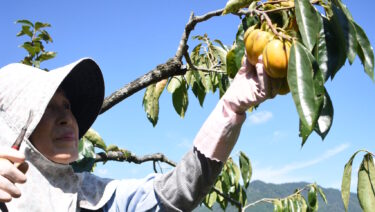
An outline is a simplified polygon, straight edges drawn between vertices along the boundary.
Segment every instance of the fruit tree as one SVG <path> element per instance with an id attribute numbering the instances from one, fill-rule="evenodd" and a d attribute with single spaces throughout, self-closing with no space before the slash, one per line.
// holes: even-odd
<path id="1" fill-rule="evenodd" d="M 153 126 L 157 125 L 159 117 L 159 98 L 166 91 L 171 93 L 174 110 L 181 118 L 186 115 L 190 90 L 202 106 L 207 93 L 218 91 L 220 98 L 225 92 L 244 59 L 253 64 L 257 63 L 259 55 L 263 57 L 266 72 L 272 79 L 272 86 L 278 87 L 278 95 L 291 94 L 295 110 L 298 115 L 298 129 L 303 147 L 312 133 L 316 133 L 323 140 L 330 131 L 333 121 L 333 102 L 325 85 L 327 81 L 332 81 L 347 61 L 352 64 L 357 56 L 362 63 L 364 71 L 370 79 L 374 81 L 374 56 L 373 49 L 365 32 L 355 21 L 346 5 L 340 0 L 229 0 L 223 8 L 197 16 L 193 12 L 187 21 L 186 26 L 181 28 L 182 36 L 175 55 L 149 72 L 106 97 L 101 113 L 104 113 L 120 102 L 138 92 L 144 91 L 142 104 L 147 118 Z M 238 165 L 231 157 L 225 165 L 213 189 L 206 197 L 203 203 L 210 208 L 217 202 L 223 210 L 230 204 L 243 211 L 260 202 L 267 202 L 273 204 L 276 211 L 314 211 L 318 209 L 317 196 L 320 195 L 326 201 L 325 195 L 317 184 L 310 184 L 303 188 L 296 189 L 295 193 L 285 197 L 264 199 L 248 204 L 246 193 L 252 174 L 252 166 L 246 153 L 240 152 Z M 80 160 L 74 165 L 77 171 L 92 170 L 95 163 L 113 160 L 140 163 L 153 160 L 156 171 L 155 162 L 162 161 L 174 167 L 175 163 L 162 154 L 157 154 L 139 157 L 127 150 L 120 148 L 116 145 L 107 145 L 95 130 L 91 129 L 80 142 Z M 358 172 L 358 197 L 363 211 L 371 211 L 375 206 L 375 171 L 373 159 L 375 153 L 365 150 L 359 150 L 349 160 L 345 166 L 342 181 L 342 197 L 345 208 L 348 209 L 352 167 L 355 156 L 360 152 L 366 153 Z M 38 67 L 41 62 L 54 58 L 57 54 L 45 50 L 44 45 L 53 40 L 45 29 L 50 24 L 38 22 L 34 23 L 27 20 L 18 20 L 23 27 L 18 35 L 31 38 L 21 46 L 29 53 L 21 62 Z M 233 43 L 225 46 L 221 40 L 212 40 L 208 34 L 191 35 L 197 25 L 224 16 L 234 16 L 239 17 Z M 307 190 L 307 199 L 301 194 Z"/>

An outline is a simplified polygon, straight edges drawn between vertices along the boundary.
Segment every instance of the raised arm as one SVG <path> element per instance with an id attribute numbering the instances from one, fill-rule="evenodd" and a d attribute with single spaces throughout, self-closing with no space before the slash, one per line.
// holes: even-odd
<path id="1" fill-rule="evenodd" d="M 194 148 L 185 155 L 182 160 L 173 171 L 155 179 L 154 184 L 155 191 L 160 202 L 160 206 L 163 211 L 190 211 L 197 207 L 204 197 L 209 191 L 215 181 L 234 146 L 239 136 L 241 127 L 246 117 L 246 111 L 251 107 L 259 104 L 268 98 L 272 98 L 276 93 L 271 87 L 270 78 L 266 75 L 261 58 L 254 68 L 246 59 L 230 86 L 201 128 L 194 140 Z"/>

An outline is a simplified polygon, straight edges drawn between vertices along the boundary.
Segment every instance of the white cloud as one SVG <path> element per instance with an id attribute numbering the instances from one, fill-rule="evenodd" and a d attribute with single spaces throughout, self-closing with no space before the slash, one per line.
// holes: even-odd
<path id="1" fill-rule="evenodd" d="M 250 115 L 249 119 L 250 123 L 255 124 L 259 124 L 264 123 L 271 119 L 273 115 L 272 114 L 271 112 L 267 111 L 259 111 L 261 112 L 257 112 Z"/>
<path id="2" fill-rule="evenodd" d="M 270 167 L 261 167 L 261 165 L 254 167 L 254 174 L 253 179 L 258 179 L 266 182 L 279 183 L 305 180 L 310 180 L 304 176 L 293 176 L 292 172 L 298 170 L 307 168 L 313 166 L 326 160 L 338 154 L 348 148 L 350 144 L 343 144 L 333 148 L 325 152 L 314 159 L 308 161 L 296 162 L 291 163 L 284 166 L 280 168 Z"/>

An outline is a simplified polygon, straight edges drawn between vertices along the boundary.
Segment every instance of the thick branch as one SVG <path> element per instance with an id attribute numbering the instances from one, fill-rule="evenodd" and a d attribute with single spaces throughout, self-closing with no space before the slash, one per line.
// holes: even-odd
<path id="1" fill-rule="evenodd" d="M 130 83 L 124 86 L 124 87 L 113 93 L 108 97 L 106 97 L 103 103 L 102 108 L 100 113 L 103 113 L 112 107 L 126 98 L 148 86 L 161 80 L 166 79 L 172 76 L 185 74 L 186 69 L 182 68 L 182 64 L 181 61 L 175 58 L 171 58 L 166 63 L 159 65 L 153 70 Z"/>
<path id="2" fill-rule="evenodd" d="M 166 163 L 174 167 L 176 166 L 176 163 L 168 159 L 164 154 L 160 153 L 158 153 L 147 155 L 140 157 L 137 156 L 132 154 L 128 155 L 124 154 L 124 152 L 120 151 L 111 151 L 107 152 L 101 152 L 96 154 L 96 157 L 95 162 L 114 161 L 126 161 L 130 163 L 134 163 L 139 164 L 150 161 L 158 161 Z"/>
<path id="3" fill-rule="evenodd" d="M 115 105 L 133 94 L 152 84 L 164 79 L 177 75 L 182 75 L 186 73 L 186 69 L 182 68 L 182 57 L 188 48 L 187 43 L 190 33 L 194 28 L 197 23 L 205 21 L 215 16 L 221 16 L 223 9 L 211 12 L 204 15 L 195 17 L 193 13 L 191 15 L 189 21 L 186 26 L 184 32 L 180 41 L 178 49 L 175 57 L 170 59 L 165 63 L 158 66 L 153 70 L 141 77 L 126 85 L 122 88 L 116 91 L 109 96 L 105 98 L 100 113 L 102 114 Z"/>

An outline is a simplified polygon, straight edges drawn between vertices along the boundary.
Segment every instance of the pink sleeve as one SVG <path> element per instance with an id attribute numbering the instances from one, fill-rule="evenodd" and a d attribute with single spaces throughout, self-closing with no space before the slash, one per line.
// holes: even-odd
<path id="1" fill-rule="evenodd" d="M 217 105 L 205 122 L 196 136 L 194 140 L 194 145 L 197 149 L 197 150 L 203 154 L 208 158 L 218 161 L 224 162 L 226 161 L 236 142 L 240 133 L 241 127 L 246 117 L 246 113 L 239 114 L 235 113 L 225 101 L 221 100 Z"/>

